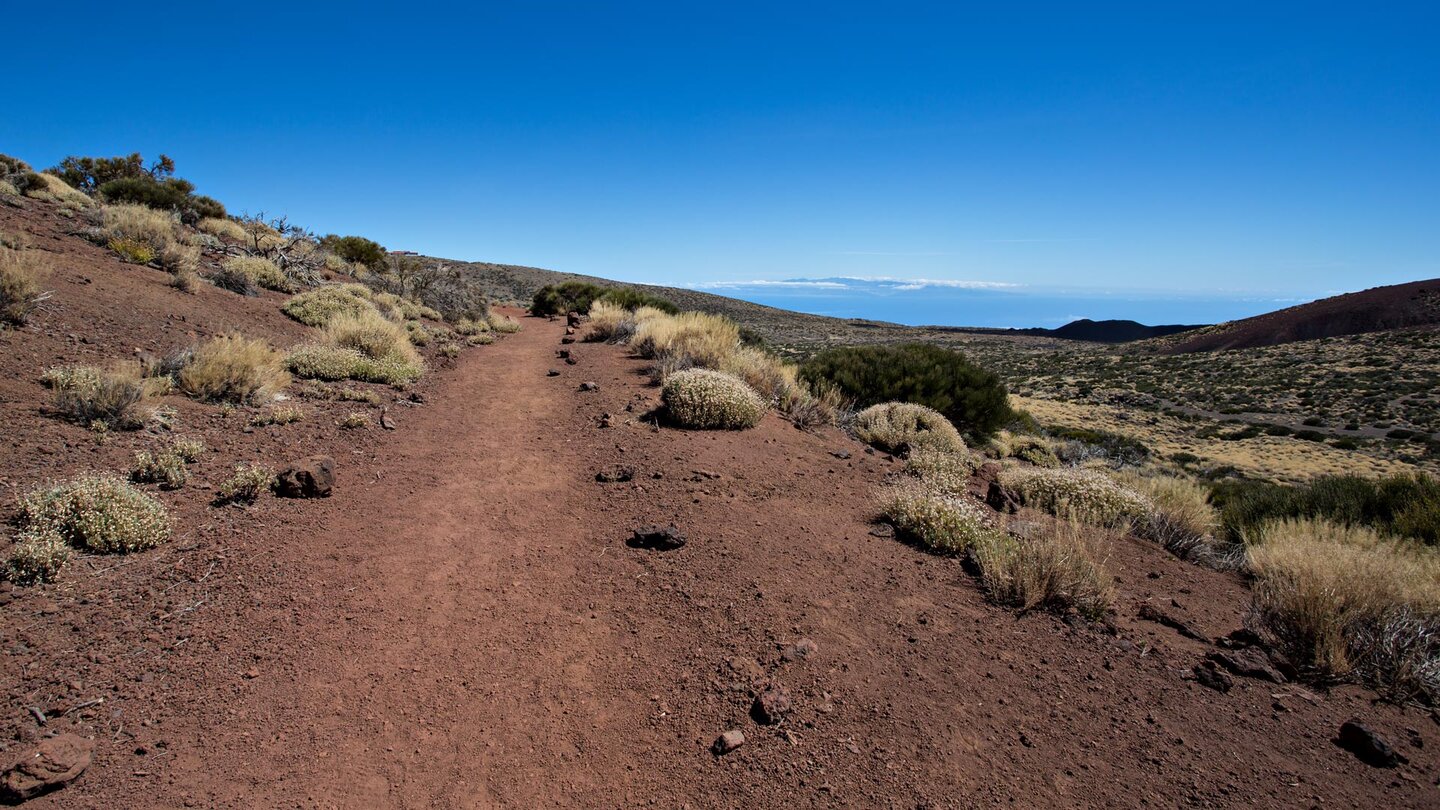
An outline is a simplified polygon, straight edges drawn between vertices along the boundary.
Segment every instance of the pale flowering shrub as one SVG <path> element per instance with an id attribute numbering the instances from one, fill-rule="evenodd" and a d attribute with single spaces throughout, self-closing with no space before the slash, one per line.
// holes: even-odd
<path id="1" fill-rule="evenodd" d="M 662 388 L 662 401 L 671 419 L 682 427 L 702 429 L 742 429 L 752 427 L 759 423 L 767 408 L 765 401 L 751 388 L 738 378 L 725 373 L 706 369 L 689 369 L 671 374 Z"/>
<path id="2" fill-rule="evenodd" d="M 50 531 L 23 532 L 12 547 L 3 569 L 6 578 L 15 583 L 22 585 L 54 581 L 71 556 L 71 548 L 55 533 Z"/>
<path id="3" fill-rule="evenodd" d="M 964 494 L 971 476 L 977 467 L 977 460 L 968 453 L 952 451 L 930 446 L 921 446 L 911 452 L 906 462 L 905 471 L 940 493 L 953 495 Z"/>
<path id="4" fill-rule="evenodd" d="M 22 532 L 53 534 L 68 544 L 101 553 L 124 553 L 152 548 L 169 539 L 171 531 L 168 513 L 161 503 L 113 475 L 92 475 L 30 493 L 20 500 Z"/>
<path id="5" fill-rule="evenodd" d="M 1143 524 L 1153 510 L 1151 503 L 1143 496 L 1121 485 L 1102 473 L 1079 469 L 1049 469 L 1016 467 L 1001 471 L 1000 482 L 1017 493 L 1024 504 L 1063 518 L 1096 525 L 1112 527 L 1127 523 Z"/>
<path id="6" fill-rule="evenodd" d="M 879 497 L 881 513 L 898 531 L 932 550 L 959 554 L 994 532 L 987 511 L 972 500 L 941 493 L 920 483 L 908 482 L 882 489 Z"/>
<path id="7" fill-rule="evenodd" d="M 958 431 L 947 418 L 933 408 L 911 403 L 890 402 L 873 405 L 856 415 L 855 433 L 862 441 L 891 452 L 906 452 L 922 447 L 931 447 L 962 453 L 966 446 Z"/>

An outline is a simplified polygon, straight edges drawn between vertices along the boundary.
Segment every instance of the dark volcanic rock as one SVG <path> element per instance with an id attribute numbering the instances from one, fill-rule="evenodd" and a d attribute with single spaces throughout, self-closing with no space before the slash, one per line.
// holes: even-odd
<path id="1" fill-rule="evenodd" d="M 635 472 L 634 468 L 630 467 L 617 466 L 598 472 L 595 477 L 596 481 L 602 483 L 618 483 L 629 482 L 634 478 Z"/>
<path id="2" fill-rule="evenodd" d="M 1141 619 L 1158 623 L 1171 628 L 1183 635 L 1194 640 L 1209 643 L 1209 638 L 1196 630 L 1182 620 L 1167 613 L 1161 609 L 1150 603 L 1143 603 L 1140 608 L 1138 614 Z"/>
<path id="3" fill-rule="evenodd" d="M 329 497 L 332 493 L 335 477 L 334 470 L 335 462 L 330 456 L 314 455 L 291 463 L 278 475 L 275 486 L 276 494 L 283 497 L 302 498 L 312 498 Z"/>
<path id="4" fill-rule="evenodd" d="M 1021 505 L 1020 497 L 1013 491 L 996 481 L 991 481 L 988 486 L 985 497 L 986 504 L 995 510 L 1002 513 L 1011 514 L 1017 513 Z"/>
<path id="5" fill-rule="evenodd" d="M 688 540 L 673 526 L 664 527 L 660 526 L 646 526 L 635 530 L 631 538 L 627 541 L 627 545 L 633 548 L 640 548 L 661 551 L 675 550 L 683 547 Z"/>
<path id="6" fill-rule="evenodd" d="M 1193 672 L 1196 681 L 1206 687 L 1222 693 L 1228 692 L 1233 687 L 1233 679 L 1229 674 L 1218 668 L 1214 662 L 1207 660 L 1195 666 Z"/>
<path id="7" fill-rule="evenodd" d="M 1255 647 L 1248 647 L 1235 650 L 1213 652 L 1209 657 L 1212 661 L 1237 675 L 1265 680 L 1279 684 L 1285 683 L 1286 679 L 1275 667 L 1262 649 Z"/>
<path id="8" fill-rule="evenodd" d="M 1394 749 L 1366 725 L 1353 718 L 1341 725 L 1334 743 L 1352 753 L 1363 762 L 1375 767 L 1389 768 L 1409 762 L 1407 758 Z"/>
<path id="9" fill-rule="evenodd" d="M 18 803 L 62 787 L 77 778 L 91 763 L 93 742 L 71 732 L 42 740 L 35 748 L 27 751 L 13 761 L 0 778 L 0 799 L 8 803 Z"/>
<path id="10" fill-rule="evenodd" d="M 770 686 L 763 690 L 756 698 L 752 706 L 751 713 L 753 719 L 762 724 L 776 724 L 793 709 L 793 703 L 788 691 L 782 686 Z"/>

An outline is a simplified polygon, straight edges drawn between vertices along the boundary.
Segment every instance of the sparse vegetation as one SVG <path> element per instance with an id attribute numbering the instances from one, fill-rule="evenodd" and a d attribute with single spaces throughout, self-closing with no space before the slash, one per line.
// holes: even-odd
<path id="1" fill-rule="evenodd" d="M 235 467 L 233 475 L 218 487 L 216 500 L 217 504 L 234 503 L 250 504 L 255 502 L 261 495 L 272 487 L 275 479 L 274 471 L 262 465 L 256 464 L 248 464 Z"/>
<path id="2" fill-rule="evenodd" d="M 894 453 L 907 453 L 916 448 L 929 447 L 952 452 L 963 452 L 966 448 L 964 441 L 954 426 L 943 414 L 923 405 L 901 402 L 888 402 L 874 405 L 856 415 L 854 430 L 858 438 L 869 444 Z"/>
<path id="3" fill-rule="evenodd" d="M 904 470 L 940 494 L 956 496 L 965 494 L 970 477 L 977 468 L 977 460 L 970 454 L 940 447 L 922 445 L 909 452 Z"/>
<path id="4" fill-rule="evenodd" d="M 811 384 L 833 386 L 839 394 L 862 407 L 888 402 L 905 402 L 926 406 L 943 414 L 956 427 L 976 440 L 986 439 L 1013 418 L 1005 387 L 996 375 L 977 366 L 957 352 L 927 344 L 907 344 L 896 346 L 870 346 L 837 348 L 820 353 L 802 366 L 799 376 Z"/>
<path id="5" fill-rule="evenodd" d="M 243 242 L 247 236 L 245 230 L 236 222 L 227 218 L 208 217 L 197 221 L 196 228 L 200 231 L 216 237 L 230 240 L 236 242 Z"/>
<path id="6" fill-rule="evenodd" d="M 290 317 L 309 326 L 324 327 L 333 318 L 339 315 L 359 316 L 376 309 L 372 302 L 373 292 L 363 285 L 350 283 L 346 284 L 327 285 L 293 296 L 282 307 L 282 311 Z"/>
<path id="7" fill-rule="evenodd" d="M 177 223 L 171 215 L 140 205 L 129 204 L 105 205 L 100 212 L 101 222 L 96 238 L 127 262 L 145 264 L 173 249 L 175 244 Z"/>
<path id="8" fill-rule="evenodd" d="M 362 412 L 350 412 L 343 417 L 338 423 L 341 428 L 346 429 L 357 429 L 370 427 L 371 422 L 370 417 L 366 414 Z"/>
<path id="9" fill-rule="evenodd" d="M 1219 528 L 1219 516 L 1211 504 L 1209 490 L 1194 480 L 1174 475 L 1129 473 L 1119 475 L 1122 485 L 1143 496 L 1151 506 L 1150 514 L 1138 523 L 1136 529 L 1142 535 L 1157 542 L 1179 557 L 1205 563 L 1219 563 L 1221 553 L 1215 535 Z"/>
<path id="10" fill-rule="evenodd" d="M 183 392 L 193 397 L 211 401 L 250 404 L 261 404 L 271 399 L 290 383 L 290 376 L 284 368 L 284 358 L 263 340 L 246 338 L 239 335 L 229 335 L 210 339 L 198 347 L 178 375 L 178 385 Z"/>
<path id="11" fill-rule="evenodd" d="M 751 387 L 732 375 L 707 369 L 691 369 L 670 375 L 662 389 L 662 400 L 669 418 L 679 426 L 695 429 L 743 429 L 752 427 L 759 423 L 766 410 L 766 403 Z"/>
<path id="12" fill-rule="evenodd" d="M 71 545 L 98 553 L 127 553 L 151 548 L 169 539 L 171 530 L 168 514 L 159 502 L 114 475 L 90 475 L 48 488 L 34 491 L 22 498 L 20 522 L 22 532 L 53 534 Z"/>
<path id="13" fill-rule="evenodd" d="M 301 421 L 304 417 L 304 413 L 299 407 L 288 406 L 274 408 L 270 410 L 252 415 L 248 422 L 251 427 L 260 427 L 276 425 L 286 425 Z"/>

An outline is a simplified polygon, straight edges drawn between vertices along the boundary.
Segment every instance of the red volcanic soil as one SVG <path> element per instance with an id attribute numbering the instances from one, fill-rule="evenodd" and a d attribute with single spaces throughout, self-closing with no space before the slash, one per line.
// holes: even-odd
<path id="1" fill-rule="evenodd" d="M 1140 540 L 1116 540 L 1108 562 L 1120 579 L 1113 629 L 991 605 L 958 561 L 872 534 L 871 493 L 898 465 L 833 430 L 802 432 L 773 415 L 749 432 L 689 432 L 656 425 L 649 414 L 659 402 L 638 361 L 612 345 L 574 344 L 574 366 L 555 359 L 564 324 L 527 317 L 524 331 L 440 365 L 418 388 L 422 404 L 383 388 L 397 430 L 340 431 L 332 422 L 356 406 L 305 399 L 306 421 L 243 432 L 244 414 L 177 399 L 179 434 L 203 437 L 213 449 L 195 478 L 213 486 L 239 461 L 277 463 L 315 451 L 338 459 L 333 498 L 214 508 L 201 484 L 157 494 L 174 512 L 177 537 L 162 548 L 124 557 L 80 557 L 56 585 L 0 588 L 0 682 L 7 758 L 52 732 L 71 731 L 95 740 L 94 764 L 73 784 L 29 803 L 36 807 L 663 807 L 1278 806 L 1436 806 L 1440 729 L 1426 712 L 1383 703 L 1362 687 L 1322 689 L 1241 678 L 1223 695 L 1187 677 L 1213 646 L 1138 615 L 1149 604 L 1213 638 L 1240 628 L 1247 592 L 1241 579 L 1189 565 Z M 85 430 L 45 415 L 38 373 L 49 364 L 169 349 L 232 327 L 290 344 L 307 333 L 278 314 L 276 295 L 247 300 L 209 287 L 193 298 L 167 289 L 162 272 L 120 265 L 72 236 L 47 207 L 0 211 L 0 230 L 25 230 L 56 258 L 55 297 L 27 329 L 0 334 L 0 399 L 6 432 L 5 503 L 39 481 L 88 469 L 124 469 L 133 450 L 157 437 L 116 433 L 101 445 Z M 1372 769 L 1332 742 L 1341 723 L 1359 717 L 1410 758 L 1399 769 Z M 673 524 L 690 542 L 676 551 L 631 548 L 624 541 L 642 524 Z M 751 704 L 766 687 L 783 687 L 794 706 L 775 725 L 756 722 Z M 725 756 L 710 752 L 717 735 L 737 728 L 747 741 Z M 600 484 L 596 473 L 624 466 L 634 480 Z"/>
<path id="2" fill-rule="evenodd" d="M 1165 344 L 1161 351 L 1168 354 L 1248 348 L 1395 329 L 1424 327 L 1440 324 L 1440 278 L 1404 284 L 1380 287 L 1324 299 L 1203 330 L 1189 337 L 1183 334 Z"/>

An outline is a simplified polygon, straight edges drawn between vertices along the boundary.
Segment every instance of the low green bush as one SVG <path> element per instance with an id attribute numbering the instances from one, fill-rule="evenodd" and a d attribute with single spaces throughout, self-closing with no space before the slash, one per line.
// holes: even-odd
<path id="1" fill-rule="evenodd" d="M 1212 499 L 1219 511 L 1225 537 L 1237 543 L 1266 522 L 1282 519 L 1321 519 L 1348 526 L 1367 527 L 1387 536 L 1412 538 L 1429 545 L 1440 545 L 1440 479 L 1421 473 L 1372 478 L 1356 475 L 1333 475 L 1319 477 L 1305 484 L 1293 486 L 1241 479 L 1216 482 L 1212 489 Z"/>
<path id="2" fill-rule="evenodd" d="M 976 441 L 983 441 L 1014 418 L 1008 402 L 1008 392 L 998 376 L 974 364 L 960 353 L 928 344 L 904 344 L 891 346 L 866 346 L 835 348 L 816 355 L 801 367 L 800 377 L 812 386 L 830 385 L 843 397 L 862 407 L 891 401 L 908 402 L 927 406 L 943 414 L 962 432 Z"/>

